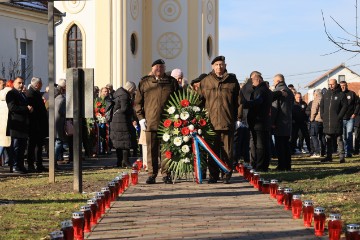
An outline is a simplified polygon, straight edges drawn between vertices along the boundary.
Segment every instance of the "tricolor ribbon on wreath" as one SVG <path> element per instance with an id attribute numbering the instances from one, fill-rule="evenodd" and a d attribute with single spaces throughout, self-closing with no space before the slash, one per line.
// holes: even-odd
<path id="1" fill-rule="evenodd" d="M 231 170 L 214 152 L 203 138 L 199 136 L 195 131 L 192 135 L 193 139 L 192 148 L 194 156 L 194 170 L 196 182 L 200 184 L 202 183 L 202 175 L 200 153 L 199 145 L 210 155 L 219 166 L 225 173 L 229 173 Z"/>

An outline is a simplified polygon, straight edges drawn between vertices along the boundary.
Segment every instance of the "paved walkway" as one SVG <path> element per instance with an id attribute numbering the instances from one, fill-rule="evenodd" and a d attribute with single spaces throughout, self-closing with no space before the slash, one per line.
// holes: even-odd
<path id="1" fill-rule="evenodd" d="M 115 202 L 92 232 L 86 235 L 88 239 L 242 239 L 247 240 L 274 239 L 278 240 L 293 239 L 305 240 L 314 239 L 319 239 L 314 236 L 313 228 L 307 229 L 303 227 L 302 220 L 292 220 L 290 211 L 285 211 L 282 206 L 277 205 L 275 200 L 266 195 L 260 193 L 235 172 L 232 184 L 226 185 L 221 183 L 215 184 L 196 184 L 192 182 L 183 182 L 167 185 L 163 184 L 160 177 L 156 180 L 160 182 L 154 185 L 145 185 L 146 173 L 140 173 L 140 184 L 131 187 L 120 197 Z"/>

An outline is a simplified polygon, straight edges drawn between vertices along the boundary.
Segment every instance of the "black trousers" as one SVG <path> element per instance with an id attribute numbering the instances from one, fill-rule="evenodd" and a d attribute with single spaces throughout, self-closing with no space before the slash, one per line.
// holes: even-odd
<path id="1" fill-rule="evenodd" d="M 277 154 L 278 160 L 278 170 L 291 170 L 291 153 L 290 140 L 290 136 L 275 136 L 275 146 Z"/>
<path id="2" fill-rule="evenodd" d="M 250 129 L 251 133 L 250 148 L 250 153 L 251 163 L 252 167 L 256 169 L 258 171 L 268 171 L 268 169 L 270 162 L 270 131 L 262 130 L 258 130 Z"/>
<path id="3" fill-rule="evenodd" d="M 28 140 L 27 157 L 27 161 L 29 166 L 34 166 L 35 161 L 36 162 L 36 166 L 42 166 L 43 161 L 42 154 L 42 148 L 44 144 L 44 138 L 39 137 L 35 136 L 30 136 Z"/>
<path id="4" fill-rule="evenodd" d="M 292 136 L 291 140 L 292 146 L 292 150 L 294 151 L 296 147 L 296 142 L 298 138 L 298 134 L 299 130 L 300 130 L 304 138 L 309 152 L 312 152 L 310 141 L 309 131 L 307 126 L 306 122 L 298 123 L 296 122 L 292 124 Z"/>

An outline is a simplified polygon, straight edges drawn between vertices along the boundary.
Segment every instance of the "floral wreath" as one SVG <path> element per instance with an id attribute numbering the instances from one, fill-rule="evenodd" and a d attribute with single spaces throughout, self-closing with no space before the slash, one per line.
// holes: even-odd
<path id="1" fill-rule="evenodd" d="M 167 160 L 166 166 L 168 167 L 169 172 L 175 173 L 175 176 L 181 176 L 185 174 L 194 172 L 194 153 L 192 149 L 193 135 L 195 133 L 209 143 L 213 142 L 215 133 L 211 124 L 207 116 L 207 111 L 203 108 L 199 107 L 201 103 L 200 96 L 195 91 L 187 89 L 189 90 L 179 91 L 171 94 L 158 130 L 158 134 L 161 138 L 161 151 Z M 206 153 L 201 152 L 201 166 L 206 167 Z"/>

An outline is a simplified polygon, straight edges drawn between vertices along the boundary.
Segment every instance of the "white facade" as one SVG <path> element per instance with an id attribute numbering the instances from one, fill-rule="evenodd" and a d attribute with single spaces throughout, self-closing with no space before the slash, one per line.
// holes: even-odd
<path id="1" fill-rule="evenodd" d="M 47 21 L 47 13 L 41 13 L 16 7 L 7 5 L 1 5 L 0 10 L 0 30 L 1 34 L 0 55 L 0 76 L 8 79 L 17 77 L 9 74 L 11 68 L 10 65 L 10 60 L 17 65 L 17 73 L 14 74 L 22 76 L 21 69 L 21 64 L 23 64 L 22 68 L 27 70 L 24 73 L 26 85 L 30 83 L 31 77 L 36 76 L 42 78 L 44 87 L 48 85 L 48 44 Z"/>
<path id="2" fill-rule="evenodd" d="M 122 86 L 127 81 L 139 82 L 142 76 L 147 75 L 151 70 L 151 63 L 155 60 L 161 58 L 165 60 L 167 72 L 177 67 L 182 69 L 186 78 L 193 79 L 202 73 L 211 71 L 211 61 L 218 53 L 218 0 L 89 0 L 87 1 L 55 1 L 55 7 L 66 14 L 61 25 L 56 27 L 56 79 L 66 77 L 67 37 L 68 31 L 75 23 L 81 30 L 83 41 L 82 47 L 83 63 L 83 68 L 94 68 L 95 78 L 95 85 L 102 87 L 111 82 L 115 89 Z M 131 49 L 131 43 L 135 50 Z M 135 41 L 131 42 L 132 37 Z"/>
<path id="3" fill-rule="evenodd" d="M 356 73 L 352 71 L 348 68 L 342 65 L 338 65 L 340 66 L 336 67 L 313 81 L 306 86 L 307 88 L 308 86 L 308 91 L 309 101 L 313 101 L 313 91 L 317 89 L 329 88 L 328 87 L 328 81 L 331 79 L 337 79 L 338 83 L 342 80 L 345 80 L 348 84 L 355 83 L 359 83 L 360 81 L 360 76 Z"/>

